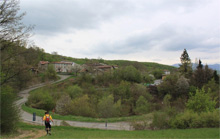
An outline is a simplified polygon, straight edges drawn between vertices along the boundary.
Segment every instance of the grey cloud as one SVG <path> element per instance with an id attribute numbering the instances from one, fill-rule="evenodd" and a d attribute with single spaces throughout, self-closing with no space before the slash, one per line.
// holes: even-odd
<path id="1" fill-rule="evenodd" d="M 163 25 L 158 28 L 149 32 L 137 35 L 135 35 L 126 39 L 120 41 L 116 41 L 111 43 L 107 42 L 103 42 L 97 46 L 94 46 L 94 49 L 90 51 L 102 54 L 125 54 L 136 53 L 142 51 L 149 51 L 155 47 L 159 47 L 159 50 L 164 51 L 176 51 L 183 50 L 185 47 L 187 50 L 198 49 L 198 48 L 202 51 L 211 51 L 210 48 L 218 48 L 220 44 L 220 43 L 216 44 L 206 44 L 200 43 L 209 38 L 213 36 L 198 34 L 197 31 L 199 30 L 193 30 L 192 28 L 184 27 L 181 28 L 176 26 L 167 25 Z"/>
<path id="2" fill-rule="evenodd" d="M 82 0 L 83 1 L 69 0 L 44 0 L 40 1 L 26 1 L 21 4 L 21 9 L 28 12 L 24 19 L 24 24 L 32 24 L 36 25 L 35 31 L 38 33 L 55 33 L 59 32 L 64 33 L 72 29 L 85 29 L 96 28 L 102 22 L 107 20 L 111 20 L 112 17 L 117 16 L 129 11 L 128 9 L 132 10 L 131 5 L 120 0 L 116 1 L 116 0 L 112 1 L 96 0 L 91 1 L 87 0 L 88 1 Z"/>

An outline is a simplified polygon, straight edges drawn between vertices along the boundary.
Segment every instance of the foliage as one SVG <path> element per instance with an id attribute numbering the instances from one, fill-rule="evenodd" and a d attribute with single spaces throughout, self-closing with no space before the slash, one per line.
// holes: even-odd
<path id="1" fill-rule="evenodd" d="M 15 99 L 15 94 L 13 92 L 12 88 L 8 86 L 1 86 L 1 106 L 0 104 L 1 110 L 1 123 L 0 125 L 1 129 L 1 133 L 9 133 L 15 130 L 16 128 L 16 126 L 19 121 L 19 110 L 16 105 L 15 107 L 14 101 Z"/>
<path id="2" fill-rule="evenodd" d="M 176 87 L 176 92 L 175 97 L 180 96 L 188 96 L 189 88 L 189 84 L 186 78 L 182 76 L 177 80 Z"/>
<path id="3" fill-rule="evenodd" d="M 150 106 L 149 102 L 146 100 L 147 99 L 142 96 L 140 96 L 137 101 L 136 104 L 135 113 L 138 114 L 145 114 L 149 112 L 150 110 Z"/>
<path id="4" fill-rule="evenodd" d="M 163 71 L 161 70 L 157 70 L 159 69 L 153 71 L 154 78 L 155 77 L 157 79 L 162 79 L 162 77 Z"/>
<path id="5" fill-rule="evenodd" d="M 45 75 L 47 79 L 52 80 L 56 80 L 57 78 L 57 74 L 53 66 L 51 65 L 49 65 L 46 71 Z"/>
<path id="6" fill-rule="evenodd" d="M 92 105 L 89 101 L 89 99 L 88 95 L 84 95 L 84 96 L 77 98 L 73 100 L 70 108 L 71 109 L 71 113 L 70 114 L 78 116 L 94 117 L 96 117 L 96 113 L 95 110 Z"/>
<path id="7" fill-rule="evenodd" d="M 170 101 L 172 97 L 170 94 L 167 94 L 163 99 L 164 106 L 168 108 L 172 107 L 171 106 Z"/>
<path id="8" fill-rule="evenodd" d="M 198 89 L 196 90 L 196 94 L 193 96 L 192 94 L 190 97 L 187 103 L 186 102 L 187 109 L 192 110 L 195 112 L 199 113 L 204 112 L 206 112 L 213 111 L 215 108 L 216 103 L 215 100 L 211 100 L 211 96 L 210 98 L 209 93 L 205 93 L 205 92 L 204 88 L 200 90 Z"/>
<path id="9" fill-rule="evenodd" d="M 199 66 L 198 64 L 197 68 L 194 72 L 193 81 L 194 79 L 194 85 L 199 88 L 201 89 L 202 88 L 204 84 L 208 83 L 208 81 L 210 81 L 214 75 L 213 72 L 213 70 L 209 69 L 207 64 L 204 69 L 202 63 L 202 62 L 203 61 L 199 60 Z"/>
<path id="10" fill-rule="evenodd" d="M 113 76 L 118 77 L 122 80 L 125 80 L 131 82 L 135 82 L 140 83 L 142 79 L 141 80 L 141 75 L 140 71 L 139 71 L 133 66 L 126 66 L 125 68 L 119 69 L 114 72 L 115 75 Z"/>
<path id="11" fill-rule="evenodd" d="M 77 85 L 73 85 L 75 86 L 70 86 L 67 88 L 67 92 L 71 98 L 72 99 L 74 99 L 82 96 L 83 94 L 83 90 Z"/>
<path id="12" fill-rule="evenodd" d="M 195 112 L 191 111 L 186 111 L 183 113 L 179 114 L 174 118 L 171 120 L 170 125 L 173 128 L 185 129 L 188 128 L 208 128 L 219 127 L 219 121 L 220 123 L 219 116 L 219 110 L 214 110 L 216 111 L 208 112 L 203 112 L 199 114 Z"/>
<path id="13" fill-rule="evenodd" d="M 220 77 L 219 76 L 217 73 L 216 69 L 213 73 L 213 77 L 217 85 L 218 84 L 219 84 Z"/>
<path id="14" fill-rule="evenodd" d="M 154 79 L 154 77 L 149 75 L 149 74 L 144 73 L 146 74 L 142 75 L 143 81 L 146 83 L 153 83 Z"/>
<path id="15" fill-rule="evenodd" d="M 71 68 L 71 72 L 74 72 L 75 74 L 76 77 L 77 75 L 80 71 L 81 69 L 82 71 L 82 67 L 78 64 L 73 64 L 75 65 Z"/>
<path id="16" fill-rule="evenodd" d="M 158 87 L 159 95 L 162 97 L 166 95 L 167 94 L 169 94 L 174 98 L 178 97 L 178 95 L 176 91 L 176 84 L 178 80 L 178 75 L 176 74 L 171 75 L 167 76 L 164 80 Z"/>
<path id="17" fill-rule="evenodd" d="M 181 62 L 181 64 L 179 68 L 179 71 L 184 75 L 189 78 L 192 74 L 192 67 L 191 60 L 186 49 L 185 48 L 180 58 Z"/>
<path id="18" fill-rule="evenodd" d="M 146 116 L 147 118 L 149 114 L 147 115 L 130 116 L 122 117 L 105 118 L 99 118 L 85 117 L 81 116 L 67 115 L 61 115 L 55 112 L 54 114 L 51 110 L 50 113 L 52 115 L 53 119 L 65 120 L 72 121 L 91 122 L 102 123 L 103 121 L 103 123 L 107 121 L 108 121 L 108 123 L 120 122 L 124 121 L 128 122 L 134 120 L 142 120 L 146 119 Z M 31 113 L 35 112 L 37 116 L 41 116 L 42 118 L 43 114 L 44 116 L 45 110 L 41 109 L 37 109 L 26 106 L 27 105 L 22 105 L 22 109 L 27 112 L 30 113 Z"/>
<path id="19" fill-rule="evenodd" d="M 17 109 L 14 105 L 15 97 L 13 93 L 22 88 L 25 87 L 29 80 L 29 76 L 25 76 L 25 73 L 28 73 L 31 65 L 26 64 L 30 61 L 24 58 L 24 56 L 26 49 L 24 48 L 27 38 L 28 40 L 29 32 L 31 28 L 24 25 L 21 21 L 25 14 L 18 11 L 20 10 L 18 1 L 14 0 L 1 0 L 0 3 L 0 49 L 1 53 L 0 58 L 0 75 L 1 97 L 1 132 L 8 133 L 14 131 L 18 120 L 19 114 Z M 20 74 L 23 73 L 23 76 Z"/>
<path id="20" fill-rule="evenodd" d="M 153 117 L 153 121 L 151 125 L 151 128 L 154 129 L 165 129 L 169 127 L 169 123 L 170 117 L 168 114 L 168 113 L 160 111 L 156 111 L 158 112 L 154 112 Z"/>
<path id="21" fill-rule="evenodd" d="M 60 114 L 61 115 L 67 115 L 71 112 L 70 107 L 71 109 L 71 100 L 70 96 L 66 95 L 64 95 L 56 102 L 56 106 L 55 109 L 56 113 Z"/>
<path id="22" fill-rule="evenodd" d="M 33 27 L 28 27 L 21 22 L 22 18 L 24 17 L 25 13 L 23 13 L 19 12 L 20 9 L 19 2 L 15 0 L 2 0 L 0 3 L 0 24 L 1 28 L 0 33 L 0 40 L 17 41 L 24 41 L 28 38 L 29 34 L 28 33 L 32 28 Z M 1 46 L 1 50 L 3 50 L 3 49 L 8 46 Z"/>
<path id="23" fill-rule="evenodd" d="M 28 98 L 27 104 L 32 107 L 34 108 L 38 108 L 43 109 L 48 111 L 49 110 L 53 110 L 51 109 L 55 108 L 55 103 L 52 97 L 49 93 L 49 92 L 44 90 L 44 92 L 42 89 L 41 91 L 33 93 L 32 92 Z"/>
<path id="24" fill-rule="evenodd" d="M 115 117 L 120 116 L 121 108 L 121 102 L 119 99 L 116 104 L 115 102 L 114 104 L 114 100 L 113 95 L 111 95 L 107 96 L 106 97 L 104 96 L 100 101 L 97 106 L 98 112 L 100 116 L 100 117 L 104 118 Z"/>

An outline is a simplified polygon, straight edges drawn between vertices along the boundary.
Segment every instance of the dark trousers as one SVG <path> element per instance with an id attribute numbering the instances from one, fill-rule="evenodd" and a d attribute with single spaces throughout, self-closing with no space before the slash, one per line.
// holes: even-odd
<path id="1" fill-rule="evenodd" d="M 49 127 L 49 130 L 51 130 L 51 126 L 49 122 L 45 122 L 45 125 L 46 131 Z"/>

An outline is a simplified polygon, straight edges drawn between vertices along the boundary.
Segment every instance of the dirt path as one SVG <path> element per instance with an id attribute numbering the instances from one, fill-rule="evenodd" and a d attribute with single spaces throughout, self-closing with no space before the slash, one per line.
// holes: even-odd
<path id="1" fill-rule="evenodd" d="M 77 127 L 94 128 L 102 129 L 113 130 L 133 130 L 133 129 L 128 122 L 124 122 L 108 123 L 106 126 L 106 123 L 101 123 L 87 122 L 69 121 L 64 121 L 67 123 L 71 126 Z M 28 113 L 22 110 L 21 108 L 22 104 L 24 104 L 27 100 L 30 91 L 40 87 L 42 87 L 47 84 L 38 84 L 20 92 L 19 91 L 19 96 L 23 98 L 19 100 L 16 102 L 16 106 L 17 104 L 21 110 L 21 119 L 25 122 L 39 125 L 43 125 L 42 120 L 40 116 L 36 116 L 36 121 L 33 121 L 33 114 Z M 62 120 L 53 119 L 54 121 L 53 125 L 58 126 L 60 126 L 62 122 Z M 59 81 L 55 81 L 58 82 L 65 79 L 69 77 L 69 76 L 60 75 L 61 79 Z M 54 81 L 53 83 L 55 83 Z"/>

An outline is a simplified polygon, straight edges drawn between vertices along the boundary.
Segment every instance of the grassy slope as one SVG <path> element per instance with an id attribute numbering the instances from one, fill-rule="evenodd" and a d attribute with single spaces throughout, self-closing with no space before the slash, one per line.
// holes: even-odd
<path id="1" fill-rule="evenodd" d="M 215 128 L 211 129 L 189 129 L 183 130 L 171 129 L 167 130 L 149 131 L 118 131 L 100 130 L 84 129 L 80 128 L 64 127 L 54 127 L 53 135 L 48 137 L 41 137 L 44 138 L 219 138 L 219 130 Z"/>
<path id="2" fill-rule="evenodd" d="M 62 116 L 58 114 L 54 114 L 51 112 L 49 113 L 52 115 L 53 119 L 68 120 L 73 121 L 90 122 L 107 122 L 105 121 L 112 122 L 127 121 L 138 120 L 142 120 L 147 118 L 151 118 L 152 116 L 152 114 L 150 114 L 139 116 L 122 117 L 112 118 L 92 118 L 88 117 L 76 116 L 70 115 Z M 29 113 L 33 113 L 35 112 L 37 116 L 43 116 L 45 112 L 45 110 L 31 108 L 24 105 L 22 105 L 22 109 L 27 112 Z"/>
<path id="3" fill-rule="evenodd" d="M 40 138 L 121 138 L 171 138 L 215 138 L 219 138 L 219 129 L 217 128 L 212 128 L 192 129 L 187 129 L 183 130 L 175 129 L 162 130 L 148 131 L 119 131 L 109 130 L 89 129 L 85 128 L 67 127 L 61 126 L 57 127 L 53 126 L 52 129 L 52 135 L 50 136 L 43 136 Z M 29 125 L 24 123 L 20 123 L 18 127 L 19 129 L 24 130 L 32 130 L 39 129 L 44 130 L 44 126 Z"/>

